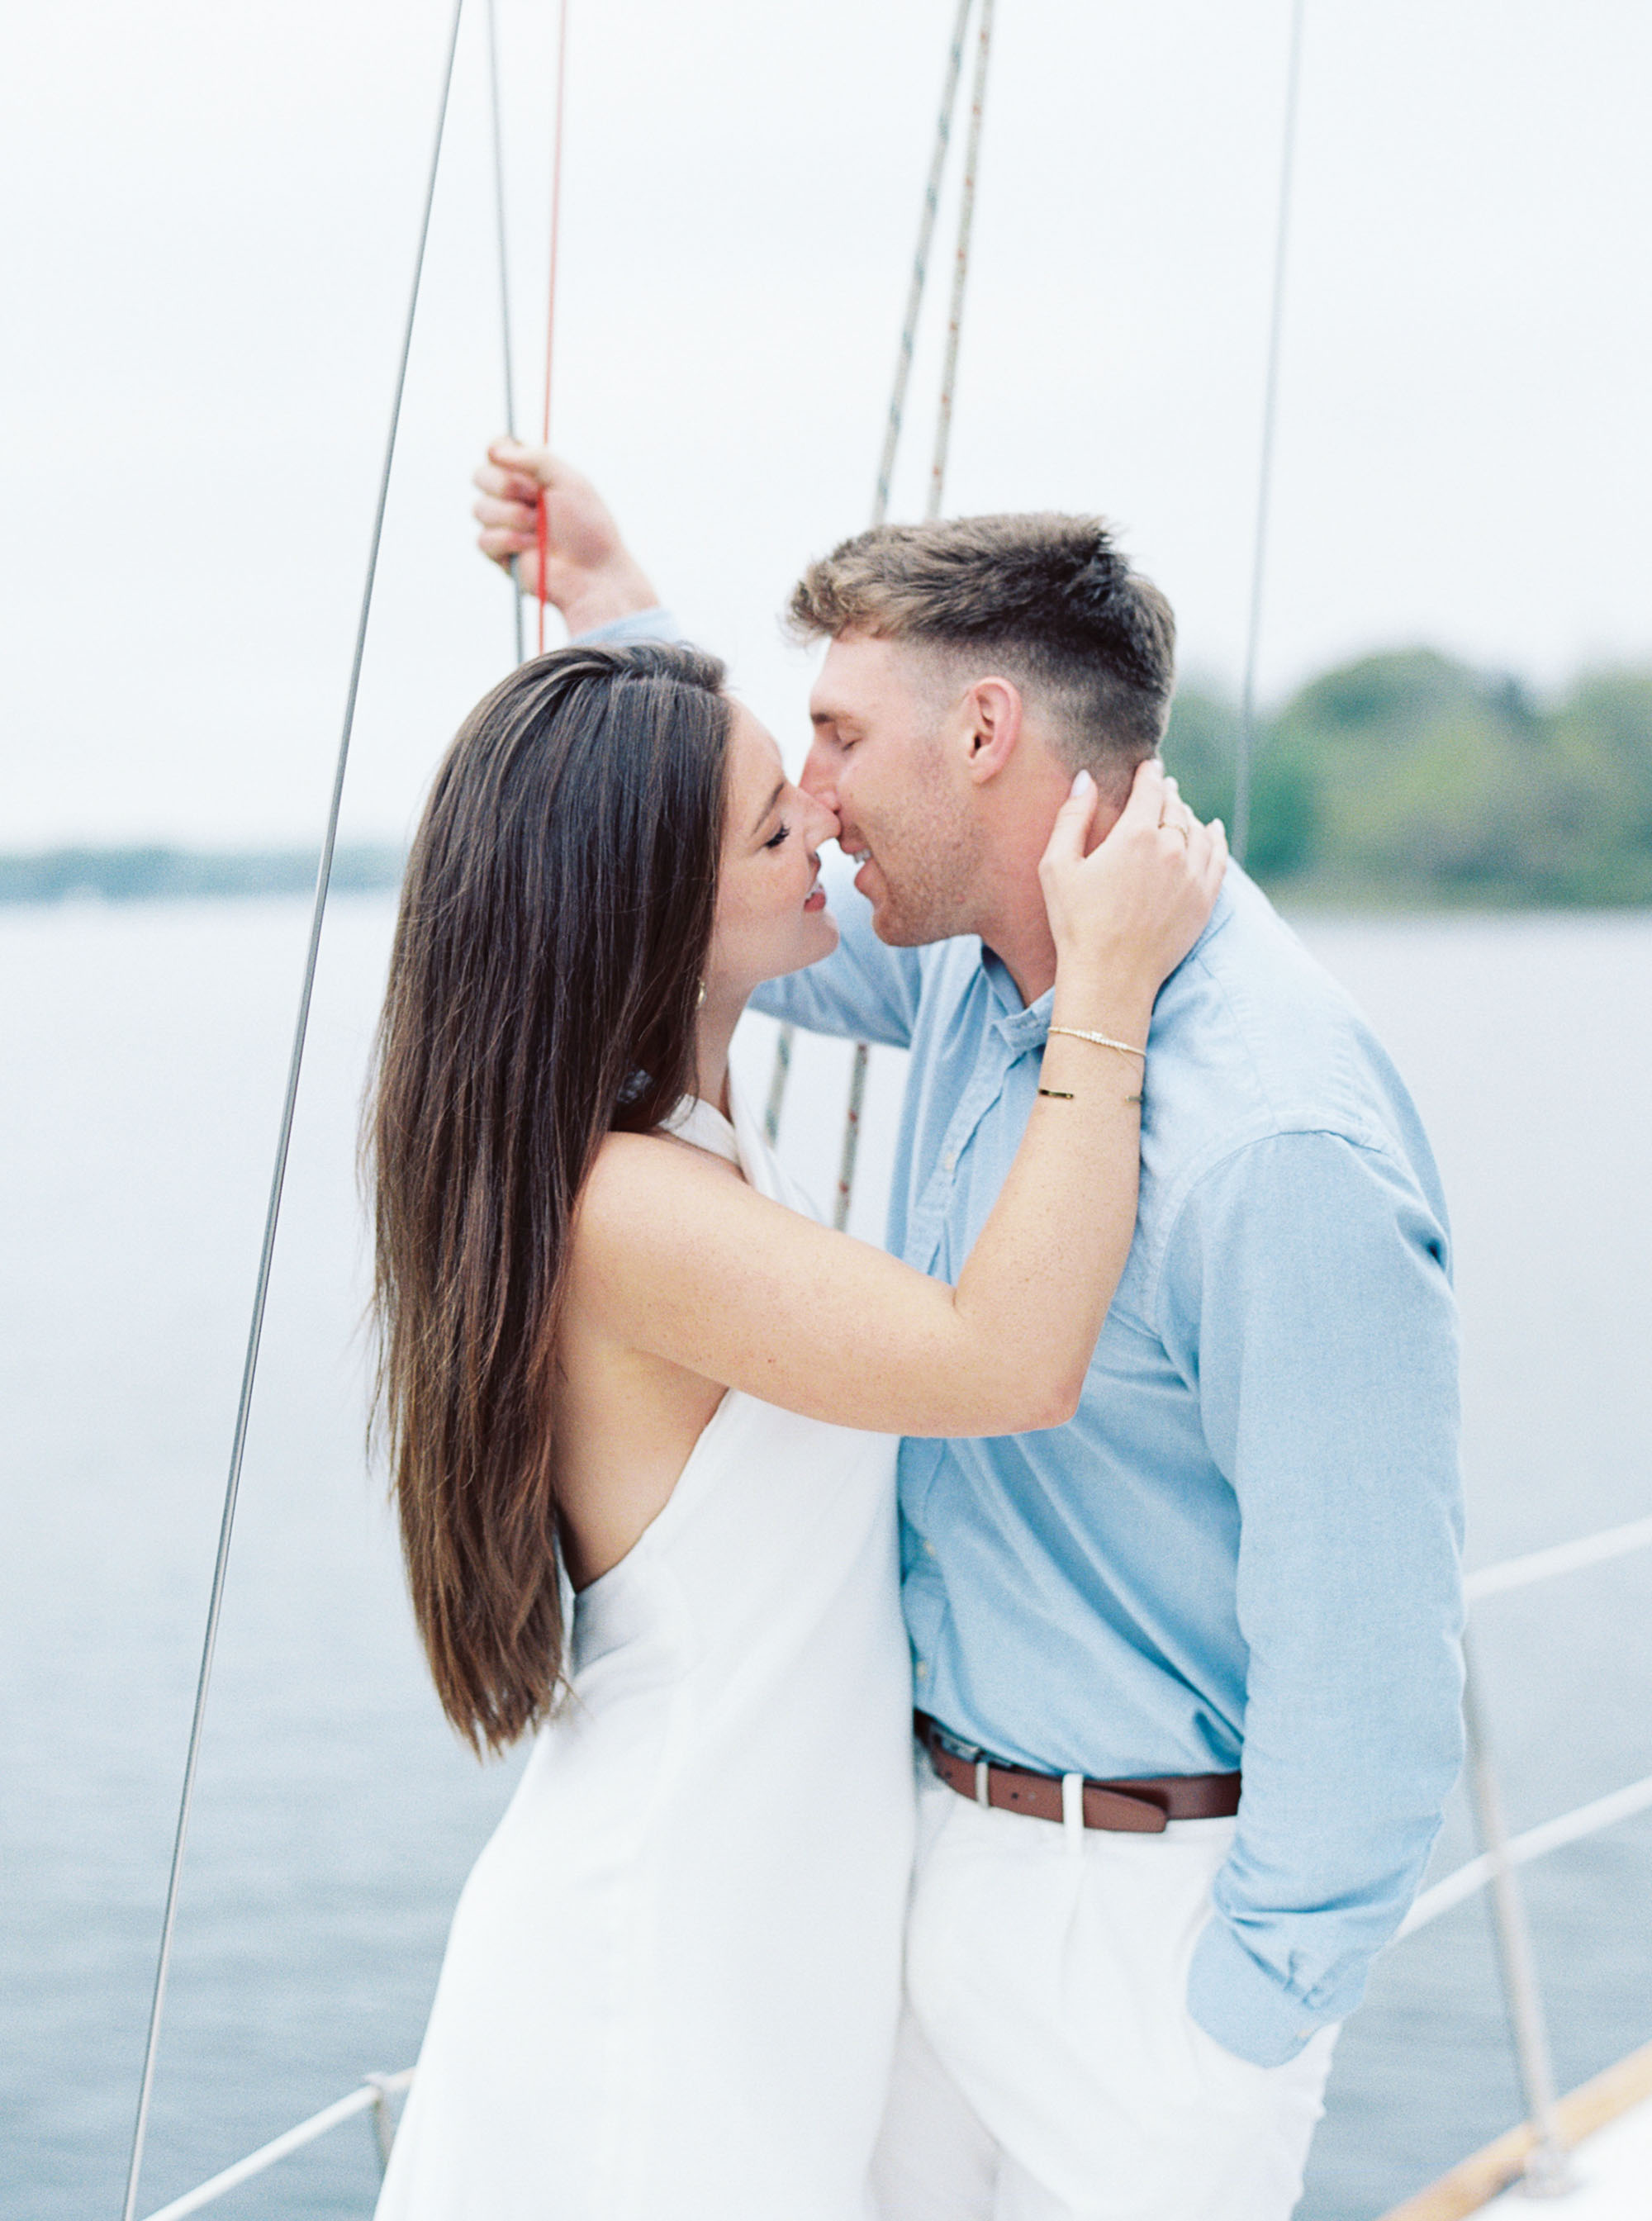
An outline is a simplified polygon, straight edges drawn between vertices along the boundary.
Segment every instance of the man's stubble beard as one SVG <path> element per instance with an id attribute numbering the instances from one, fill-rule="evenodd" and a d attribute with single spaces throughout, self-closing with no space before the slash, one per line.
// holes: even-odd
<path id="1" fill-rule="evenodd" d="M 926 822 L 910 826 L 900 845 L 901 861 L 892 873 L 876 844 L 873 845 L 875 867 L 885 881 L 885 895 L 874 915 L 874 930 L 886 946 L 918 947 L 978 930 L 983 842 L 979 825 L 967 810 L 925 812 Z"/>

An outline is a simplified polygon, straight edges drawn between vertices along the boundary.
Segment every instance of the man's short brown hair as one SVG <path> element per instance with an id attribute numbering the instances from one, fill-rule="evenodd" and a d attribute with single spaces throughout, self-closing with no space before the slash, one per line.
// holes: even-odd
<path id="1" fill-rule="evenodd" d="M 807 568 L 791 597 L 790 623 L 798 637 L 835 636 L 852 629 L 939 648 L 954 665 L 989 659 L 1054 712 L 1064 760 L 1116 777 L 1155 753 L 1164 733 L 1174 680 L 1175 618 L 1162 593 L 1129 567 L 1102 519 L 1050 513 L 988 516 L 881 526 L 852 537 Z"/>

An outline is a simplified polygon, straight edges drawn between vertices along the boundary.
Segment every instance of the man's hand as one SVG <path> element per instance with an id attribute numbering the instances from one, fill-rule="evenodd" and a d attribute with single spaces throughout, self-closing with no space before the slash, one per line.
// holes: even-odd
<path id="1" fill-rule="evenodd" d="M 613 517 L 589 481 L 546 449 L 502 438 L 488 448 L 489 460 L 473 475 L 480 495 L 472 512 L 483 527 L 478 542 L 484 554 L 514 575 L 523 593 L 537 597 L 539 588 L 537 507 L 541 488 L 546 501 L 548 536 L 545 593 L 574 635 L 659 603 L 655 591 L 624 546 Z"/>

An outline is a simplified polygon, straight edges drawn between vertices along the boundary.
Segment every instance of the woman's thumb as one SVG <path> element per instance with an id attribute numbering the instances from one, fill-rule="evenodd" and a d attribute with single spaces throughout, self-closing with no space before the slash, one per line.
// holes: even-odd
<path id="1" fill-rule="evenodd" d="M 1067 797 L 1057 812 L 1045 854 L 1047 860 L 1080 860 L 1084 855 L 1086 840 L 1094 818 L 1098 801 L 1098 789 L 1090 771 L 1081 768 L 1073 780 Z"/>

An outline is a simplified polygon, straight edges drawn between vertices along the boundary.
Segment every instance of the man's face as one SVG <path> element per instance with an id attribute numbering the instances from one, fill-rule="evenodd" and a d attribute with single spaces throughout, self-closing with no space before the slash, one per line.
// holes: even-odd
<path id="1" fill-rule="evenodd" d="M 852 630 L 832 641 L 810 698 L 814 738 L 799 784 L 841 817 L 840 848 L 860 863 L 854 884 L 873 904 L 874 929 L 886 944 L 909 947 L 973 930 L 982 834 L 967 771 L 967 753 L 961 705 L 966 689 L 949 691 L 946 662 L 923 649 Z"/>

